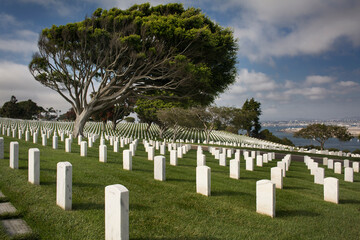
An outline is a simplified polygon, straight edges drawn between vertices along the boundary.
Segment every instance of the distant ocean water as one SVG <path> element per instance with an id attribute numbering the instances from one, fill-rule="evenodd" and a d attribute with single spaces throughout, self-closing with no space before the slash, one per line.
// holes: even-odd
<path id="1" fill-rule="evenodd" d="M 314 140 L 301 138 L 297 138 L 293 137 L 293 133 L 284 132 L 279 130 L 289 128 L 287 127 L 264 127 L 260 130 L 267 129 L 271 132 L 276 136 L 280 138 L 284 138 L 285 137 L 292 141 L 295 145 L 296 146 L 304 146 L 308 145 L 321 146 L 318 142 Z M 352 151 L 357 150 L 355 149 L 360 149 L 360 143 L 357 138 L 353 138 L 351 141 L 345 142 L 340 142 L 338 139 L 332 138 L 325 142 L 325 149 L 334 148 L 336 148 L 340 150 L 344 150 L 346 149 Z M 296 128 L 302 126 L 291 126 Z"/>

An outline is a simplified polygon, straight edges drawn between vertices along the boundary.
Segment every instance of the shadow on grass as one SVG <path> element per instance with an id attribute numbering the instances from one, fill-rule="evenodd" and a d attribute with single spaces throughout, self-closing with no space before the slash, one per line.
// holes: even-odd
<path id="1" fill-rule="evenodd" d="M 149 237 L 145 238 L 132 238 L 135 240 L 220 240 L 220 238 L 210 237 L 192 237 L 194 236 L 189 237 L 183 236 L 185 237 L 179 237 L 169 238 L 163 237 L 165 238 L 147 238 Z"/>
<path id="2" fill-rule="evenodd" d="M 290 186 L 284 186 L 284 188 L 282 189 L 289 190 L 302 190 L 309 189 L 304 187 Z"/>
<path id="3" fill-rule="evenodd" d="M 130 204 L 129 209 L 131 209 L 133 211 L 145 211 L 151 209 L 150 207 L 145 205 L 139 204 Z"/>
<path id="4" fill-rule="evenodd" d="M 41 168 L 41 171 L 56 172 L 56 169 L 55 169 Z"/>
<path id="5" fill-rule="evenodd" d="M 341 204 L 360 204 L 360 201 L 359 200 L 349 199 L 343 199 L 338 202 Z"/>
<path id="6" fill-rule="evenodd" d="M 56 181 L 40 181 L 40 185 L 56 185 Z"/>
<path id="7" fill-rule="evenodd" d="M 73 186 L 80 187 L 101 187 L 105 188 L 104 185 L 93 183 L 87 183 L 75 182 L 74 181 Z"/>
<path id="8" fill-rule="evenodd" d="M 278 210 L 280 211 L 276 211 L 276 217 L 284 218 L 289 217 L 313 217 L 321 215 L 319 214 L 311 211 L 301 210 Z"/>
<path id="9" fill-rule="evenodd" d="M 100 209 L 104 210 L 105 208 L 104 204 L 92 203 L 73 203 L 72 205 L 72 209 L 75 210 L 89 210 Z"/>
<path id="10" fill-rule="evenodd" d="M 168 179 L 167 180 L 167 181 L 172 182 L 195 182 L 195 180 L 182 179 L 170 178 Z"/>
<path id="11" fill-rule="evenodd" d="M 211 196 L 239 196 L 250 195 L 252 194 L 242 192 L 232 191 L 226 190 L 224 191 L 213 191 L 211 192 Z"/>

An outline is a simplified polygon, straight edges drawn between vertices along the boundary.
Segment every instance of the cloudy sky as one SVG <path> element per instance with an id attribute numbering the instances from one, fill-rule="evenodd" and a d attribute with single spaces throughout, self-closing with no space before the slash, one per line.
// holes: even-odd
<path id="1" fill-rule="evenodd" d="M 222 26 L 233 28 L 239 47 L 237 68 L 238 72 L 236 83 L 216 100 L 217 105 L 240 107 L 246 99 L 252 97 L 261 102 L 262 112 L 261 120 L 327 119 L 332 118 L 359 117 L 360 91 L 360 0 L 269 0 L 265 1 L 261 0 L 182 0 L 184 6 L 201 8 L 204 13 Z M 40 32 L 44 28 L 82 20 L 98 8 L 109 9 L 113 7 L 127 8 L 135 3 L 151 2 L 152 6 L 176 1 L 169 1 L 79 0 L 0 0 L 0 106 L 14 95 L 21 101 L 31 99 L 44 107 L 53 107 L 65 112 L 71 106 L 54 92 L 42 86 L 33 79 L 27 68 L 33 53 L 37 51 L 37 40 Z"/>

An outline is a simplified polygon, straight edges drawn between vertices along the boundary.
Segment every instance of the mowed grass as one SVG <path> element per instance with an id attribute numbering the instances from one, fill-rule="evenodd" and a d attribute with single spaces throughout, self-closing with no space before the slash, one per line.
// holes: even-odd
<path id="1" fill-rule="evenodd" d="M 360 177 L 358 172 L 354 174 L 354 183 L 343 182 L 344 175 L 335 174 L 330 170 L 326 169 L 325 175 L 340 178 L 340 205 L 323 201 L 323 185 L 313 184 L 313 178 L 303 162 L 292 162 L 284 182 L 284 189 L 276 191 L 276 215 L 274 219 L 256 213 L 256 181 L 262 179 L 270 179 L 270 168 L 276 166 L 276 160 L 255 169 L 253 172 L 245 171 L 245 162 L 241 158 L 241 180 L 229 179 L 229 167 L 221 167 L 212 155 L 205 151 L 207 164 L 211 169 L 211 197 L 196 194 L 196 150 L 192 150 L 178 160 L 178 166 L 170 166 L 169 161 L 169 153 L 166 154 L 166 182 L 153 180 L 153 162 L 148 160 L 143 145 L 139 143 L 136 155 L 133 159 L 133 171 L 122 170 L 122 152 L 114 153 L 108 142 L 108 163 L 100 163 L 98 157 L 98 140 L 93 148 L 88 148 L 88 157 L 80 157 L 80 149 L 75 138 L 71 153 L 65 153 L 63 142 L 59 141 L 59 150 L 52 150 L 50 138 L 46 147 L 41 146 L 41 137 L 37 144 L 4 136 L 5 159 L 0 159 L 0 189 L 18 210 L 18 214 L 0 217 L 3 218 L 22 217 L 35 232 L 26 238 L 41 239 L 104 239 L 104 187 L 113 184 L 121 184 L 128 188 L 130 195 L 130 239 L 360 239 Z M 73 211 L 65 211 L 56 205 L 56 164 L 61 161 L 69 161 L 73 166 Z M 40 148 L 41 173 L 39 186 L 28 183 L 28 148 Z M 9 168 L 9 146 L 11 141 L 18 141 L 20 147 L 19 170 Z M 1 229 L 0 234 L 1 239 L 8 239 Z"/>

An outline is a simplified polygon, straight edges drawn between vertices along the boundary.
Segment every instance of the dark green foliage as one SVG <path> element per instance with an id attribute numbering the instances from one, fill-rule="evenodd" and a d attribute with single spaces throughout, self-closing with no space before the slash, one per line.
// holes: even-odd
<path id="1" fill-rule="evenodd" d="M 29 66 L 30 71 L 37 81 L 56 91 L 72 105 L 77 116 L 75 123 L 75 135 L 81 134 L 83 126 L 92 113 L 109 107 L 122 102 L 130 97 L 136 98 L 153 95 L 160 91 L 167 92 L 163 96 L 181 99 L 185 98 L 202 105 L 209 104 L 235 80 L 236 70 L 235 66 L 236 60 L 237 46 L 231 30 L 220 26 L 213 22 L 198 9 L 191 8 L 186 9 L 180 4 L 170 4 L 153 7 L 147 4 L 133 6 L 127 10 L 123 10 L 114 8 L 109 10 L 97 9 L 91 17 L 80 22 L 46 28 L 42 32 L 38 43 L 39 53 L 35 54 Z M 86 98 L 92 92 L 96 92 L 89 102 Z"/>
<path id="2" fill-rule="evenodd" d="M 268 129 L 263 129 L 259 134 L 258 138 L 269 141 L 273 142 L 290 146 L 296 146 L 287 138 L 280 138 L 272 134 Z"/>
<path id="3" fill-rule="evenodd" d="M 261 128 L 260 120 L 259 118 L 261 114 L 261 103 L 254 100 L 254 97 L 249 100 L 247 99 L 244 103 L 241 109 L 236 109 L 234 112 L 234 117 L 232 123 L 237 129 L 241 129 L 246 130 L 248 136 L 257 137 Z"/>
<path id="4" fill-rule="evenodd" d="M 126 117 L 124 120 L 127 122 L 133 122 L 131 123 L 135 122 L 135 118 L 133 117 Z"/>
<path id="5" fill-rule="evenodd" d="M 4 104 L 0 110 L 0 116 L 9 118 L 26 119 L 31 119 L 38 118 L 39 114 L 42 112 L 46 112 L 43 108 L 39 106 L 34 102 L 30 99 L 26 101 L 17 102 L 16 97 L 12 96 L 11 100 L 5 103 Z"/>
<path id="6" fill-rule="evenodd" d="M 322 149 L 323 151 L 325 142 L 330 138 L 337 138 L 341 141 L 349 141 L 352 137 L 350 133 L 348 131 L 346 127 L 332 125 L 318 124 L 311 124 L 306 127 L 295 133 L 294 132 L 294 137 L 300 137 L 308 139 L 313 139 L 320 143 L 321 147 L 321 151 Z"/>

